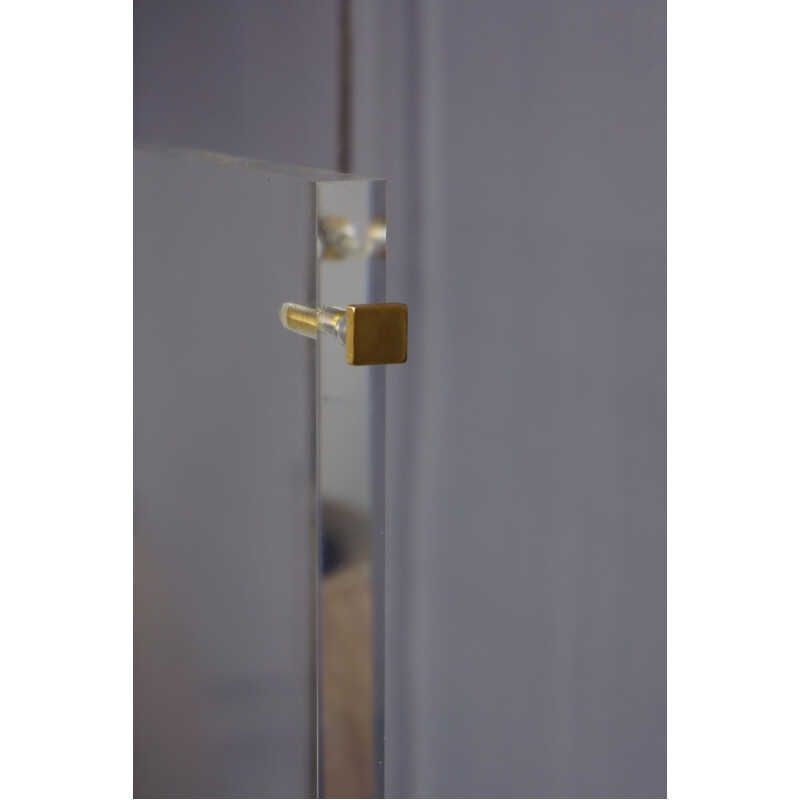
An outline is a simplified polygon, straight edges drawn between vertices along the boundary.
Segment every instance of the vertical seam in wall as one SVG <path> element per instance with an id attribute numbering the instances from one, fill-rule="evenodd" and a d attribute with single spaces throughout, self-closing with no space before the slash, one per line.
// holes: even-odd
<path id="1" fill-rule="evenodd" d="M 339 78 L 339 92 L 337 112 L 338 113 L 337 152 L 338 157 L 337 168 L 340 172 L 346 173 L 350 172 L 351 166 L 351 90 L 352 74 L 351 67 L 352 59 L 351 36 L 351 0 L 339 0 L 339 24 L 338 28 L 339 42 L 338 68 Z"/>
<path id="2" fill-rule="evenodd" d="M 445 255 L 441 242 L 443 201 L 441 149 L 443 145 L 442 120 L 444 85 L 442 48 L 447 7 L 421 0 L 413 0 L 414 69 L 412 82 L 414 125 L 412 136 L 413 155 L 411 193 L 415 202 L 415 214 L 410 227 L 414 237 L 414 296 L 417 304 L 415 334 L 426 345 L 417 351 L 420 361 L 416 367 L 411 412 L 416 434 L 408 462 L 411 504 L 408 522 L 411 551 L 409 555 L 412 590 L 408 599 L 408 704 L 414 735 L 408 736 L 406 756 L 411 766 L 409 791 L 412 796 L 426 796 L 436 789 L 429 756 L 431 743 L 429 693 L 433 686 L 428 638 L 433 629 L 428 621 L 432 609 L 426 608 L 433 579 L 431 557 L 437 546 L 436 537 L 420 535 L 435 513 L 439 477 L 435 455 L 440 435 L 439 410 L 444 406 L 442 383 L 436 379 L 437 368 L 444 362 L 441 356 L 443 343 L 437 335 L 437 315 L 444 313 L 446 296 L 443 290 L 446 270 Z"/>
<path id="3" fill-rule="evenodd" d="M 391 770 L 395 797 L 416 797 L 417 762 L 414 756 L 414 735 L 416 715 L 413 645 L 415 630 L 413 615 L 413 599 L 417 583 L 414 565 L 415 536 L 413 528 L 416 485 L 413 472 L 419 450 L 416 429 L 412 429 L 397 442 L 399 471 L 394 487 L 400 499 L 395 505 L 397 529 L 386 533 L 396 541 L 395 548 L 396 565 L 386 567 L 399 577 L 397 595 L 402 612 L 395 616 L 394 644 L 397 658 L 401 662 L 394 671 L 396 683 L 394 692 L 386 692 L 389 697 L 398 701 L 397 714 L 400 721 L 390 727 L 396 737 L 387 754 L 387 769 Z M 420 153 L 420 104 L 421 68 L 419 63 L 420 35 L 420 11 L 416 0 L 410 0 L 404 6 L 404 81 L 406 92 L 401 108 L 404 129 L 403 156 L 407 172 L 406 203 L 407 222 L 406 263 L 402 267 L 415 337 L 422 336 L 421 315 L 423 300 L 420 296 L 420 264 L 421 250 L 419 236 L 422 221 L 419 204 L 421 186 Z M 405 372 L 400 402 L 408 419 L 416 420 L 420 411 L 419 394 L 419 365 Z M 402 760 L 402 766 L 396 768 L 390 761 L 392 755 Z M 387 709 L 387 718 L 393 710 Z"/>

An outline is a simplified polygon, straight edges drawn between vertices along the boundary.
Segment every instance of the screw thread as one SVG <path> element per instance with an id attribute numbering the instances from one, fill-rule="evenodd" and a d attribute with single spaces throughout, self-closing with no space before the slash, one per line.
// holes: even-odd
<path id="1" fill-rule="evenodd" d="M 318 326 L 317 323 L 317 310 L 303 305 L 292 303 L 285 303 L 281 306 L 280 313 L 281 321 L 284 327 L 305 336 L 316 339 Z"/>
<path id="2" fill-rule="evenodd" d="M 293 303 L 284 303 L 280 310 L 280 316 L 283 326 L 288 329 L 301 334 L 310 338 L 316 338 L 318 332 L 336 337 L 340 342 L 344 343 L 346 333 L 345 329 L 346 317 L 343 309 L 328 307 L 323 307 L 318 309 Z"/>

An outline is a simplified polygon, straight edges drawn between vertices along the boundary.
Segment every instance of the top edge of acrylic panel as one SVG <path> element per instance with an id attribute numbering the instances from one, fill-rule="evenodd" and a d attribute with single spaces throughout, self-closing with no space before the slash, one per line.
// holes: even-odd
<path id="1" fill-rule="evenodd" d="M 145 142 L 134 142 L 134 151 L 144 153 L 148 153 L 174 159 L 202 161 L 235 167 L 241 169 L 260 172 L 285 178 L 317 183 L 356 181 L 372 181 L 380 179 L 312 168 L 278 163 L 255 159 L 237 157 L 215 152 L 195 149 L 156 145 Z"/>

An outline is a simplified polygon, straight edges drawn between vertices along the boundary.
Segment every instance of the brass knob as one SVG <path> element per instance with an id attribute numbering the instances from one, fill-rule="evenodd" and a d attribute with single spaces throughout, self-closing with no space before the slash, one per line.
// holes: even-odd
<path id="1" fill-rule="evenodd" d="M 284 303 L 280 310 L 281 322 L 285 328 L 311 338 L 316 338 L 318 333 L 334 336 L 345 346 L 346 360 L 349 365 L 375 365 L 405 363 L 407 356 L 407 305 L 397 303 L 385 303 L 350 305 L 345 309 L 330 307 L 313 308 L 293 303 Z"/>

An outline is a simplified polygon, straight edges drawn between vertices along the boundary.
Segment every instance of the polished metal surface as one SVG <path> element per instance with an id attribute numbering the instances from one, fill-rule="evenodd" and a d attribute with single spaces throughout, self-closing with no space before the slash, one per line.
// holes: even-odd
<path id="1" fill-rule="evenodd" d="M 382 303 L 350 305 L 345 309 L 328 306 L 316 309 L 293 303 L 284 303 L 280 310 L 280 318 L 284 327 L 305 336 L 313 338 L 319 333 L 334 336 L 345 346 L 347 364 L 358 366 L 396 364 L 405 363 L 407 356 L 407 305 L 398 303 Z"/>
<path id="2" fill-rule="evenodd" d="M 398 303 L 373 304 L 348 305 L 346 312 L 346 359 L 348 364 L 354 365 L 401 364 L 407 360 L 407 305 Z"/>

